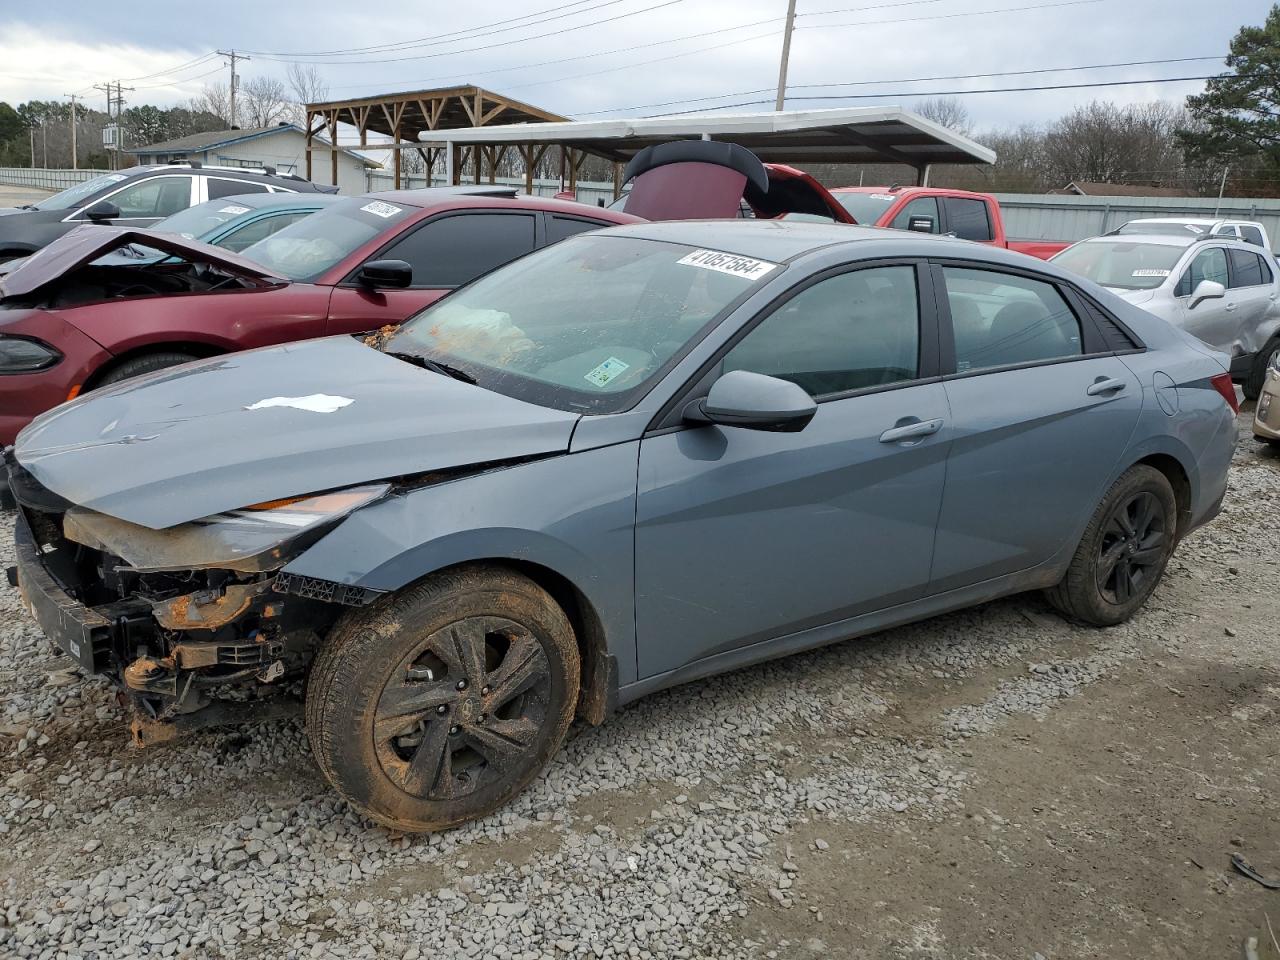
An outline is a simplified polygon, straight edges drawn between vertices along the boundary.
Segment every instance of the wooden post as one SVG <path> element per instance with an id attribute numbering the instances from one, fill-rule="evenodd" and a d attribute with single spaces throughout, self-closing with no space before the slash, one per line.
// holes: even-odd
<path id="1" fill-rule="evenodd" d="M 615 201 L 621 197 L 622 191 L 622 185 L 623 163 L 615 161 L 613 164 L 613 197 Z"/>
<path id="2" fill-rule="evenodd" d="M 474 183 L 477 185 L 481 184 L 482 148 L 478 145 L 473 145 L 471 150 L 474 167 Z"/>
<path id="3" fill-rule="evenodd" d="M 338 112 L 333 110 L 329 124 L 330 134 L 331 176 L 331 184 L 337 187 L 338 181 L 339 165 L 338 160 L 339 156 L 337 143 L 338 141 L 338 135 L 337 122 Z"/>
<path id="4" fill-rule="evenodd" d="M 533 157 L 534 147 L 530 146 L 522 146 L 518 148 L 525 167 L 525 192 L 531 196 L 533 193 L 534 168 Z"/>
<path id="5" fill-rule="evenodd" d="M 312 177 L 313 130 L 312 125 L 312 119 L 314 115 L 308 110 L 306 116 L 305 157 L 305 165 L 306 179 L 310 181 Z"/>
<path id="6" fill-rule="evenodd" d="M 397 190 L 401 189 L 402 151 L 399 147 L 401 139 L 400 134 L 400 125 L 397 123 L 393 131 L 393 139 L 397 147 L 394 151 L 393 165 L 394 183 L 394 188 Z"/>

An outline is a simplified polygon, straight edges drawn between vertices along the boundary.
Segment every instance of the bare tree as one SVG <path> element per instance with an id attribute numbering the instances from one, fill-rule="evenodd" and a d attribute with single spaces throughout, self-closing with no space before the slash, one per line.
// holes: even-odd
<path id="1" fill-rule="evenodd" d="M 1049 127 L 1045 135 L 1043 164 L 1046 172 L 1060 187 L 1071 181 L 1103 182 L 1157 186 L 1183 183 L 1186 172 L 1176 130 L 1186 122 L 1183 109 L 1164 101 L 1120 107 L 1109 101 L 1094 101 L 1076 108 Z"/>
<path id="2" fill-rule="evenodd" d="M 912 108 L 913 112 L 959 133 L 967 135 L 972 128 L 971 117 L 967 108 L 956 97 L 931 97 L 916 101 Z"/>
<path id="3" fill-rule="evenodd" d="M 302 126 L 306 121 L 305 108 L 307 104 L 321 102 L 329 97 L 329 86 L 314 65 L 293 64 L 289 65 L 287 71 L 287 79 L 292 101 L 289 108 L 290 119 Z"/>
<path id="4" fill-rule="evenodd" d="M 192 113 L 204 113 L 211 114 L 221 119 L 225 125 L 230 125 L 230 104 L 229 89 L 226 83 L 220 82 L 205 85 L 200 94 L 192 98 L 188 105 Z"/>
<path id="5" fill-rule="evenodd" d="M 248 79 L 238 86 L 236 101 L 237 123 L 244 128 L 263 128 L 272 126 L 290 118 L 291 105 L 283 82 L 273 77 L 259 76 Z"/>

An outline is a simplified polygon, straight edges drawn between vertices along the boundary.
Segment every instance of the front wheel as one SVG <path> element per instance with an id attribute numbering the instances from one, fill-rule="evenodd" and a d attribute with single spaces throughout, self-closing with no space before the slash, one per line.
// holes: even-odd
<path id="1" fill-rule="evenodd" d="M 1280 349 L 1280 336 L 1270 340 L 1255 357 L 1248 376 L 1242 385 L 1242 392 L 1246 400 L 1255 401 L 1260 397 L 1266 378 L 1268 366 L 1273 358 Z"/>
<path id="2" fill-rule="evenodd" d="M 311 670 L 306 699 L 306 729 L 319 767 L 336 790 L 360 812 L 389 827 L 408 832 L 444 829 L 481 817 L 510 801 L 543 769 L 562 743 L 572 719 L 579 688 L 579 655 L 571 625 L 553 598 L 526 577 L 506 569 L 478 567 L 444 572 L 368 608 L 343 616 L 326 639 Z"/>
<path id="3" fill-rule="evenodd" d="M 1045 592 L 1050 602 L 1062 612 L 1075 619 L 1098 626 L 1110 626 L 1126 621 L 1142 606 L 1158 584 L 1176 543 L 1177 504 L 1171 485 L 1163 473 L 1147 465 L 1135 465 L 1114 483 L 1093 515 L 1062 581 Z"/>

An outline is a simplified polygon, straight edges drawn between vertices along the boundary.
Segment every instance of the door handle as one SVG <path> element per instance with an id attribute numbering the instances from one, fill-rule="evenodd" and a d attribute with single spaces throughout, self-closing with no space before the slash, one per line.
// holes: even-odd
<path id="1" fill-rule="evenodd" d="M 1237 304 L 1233 302 L 1230 302 L 1225 305 L 1225 310 L 1229 312 L 1236 310 Z"/>
<path id="2" fill-rule="evenodd" d="M 1087 395 L 1092 396 L 1097 396 L 1112 393 L 1117 393 L 1124 390 L 1126 386 L 1125 381 L 1118 379 L 1111 378 L 1097 380 L 1088 387 L 1086 391 Z"/>
<path id="3" fill-rule="evenodd" d="M 937 433 L 941 428 L 944 422 L 942 418 L 913 422 L 899 425 L 884 431 L 879 438 L 880 442 L 890 443 L 919 440 Z"/>

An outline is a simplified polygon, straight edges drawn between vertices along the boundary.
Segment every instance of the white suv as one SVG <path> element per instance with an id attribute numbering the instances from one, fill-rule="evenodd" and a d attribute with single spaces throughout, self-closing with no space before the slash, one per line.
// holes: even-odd
<path id="1" fill-rule="evenodd" d="M 1203 218 L 1143 218 L 1128 221 L 1112 233 L 1116 235 L 1146 235 L 1163 234 L 1224 237 L 1239 239 L 1272 252 L 1269 236 L 1261 223 L 1255 221 Z"/>
<path id="2" fill-rule="evenodd" d="M 1145 235 L 1112 234 L 1078 242 L 1052 258 L 1052 262 L 1108 288 L 1125 299 L 1183 329 L 1231 357 L 1231 373 L 1249 399 L 1256 399 L 1266 375 L 1267 364 L 1280 346 L 1280 268 L 1275 259 L 1257 247 L 1237 240 L 1184 231 L 1180 234 L 1161 233 Z"/>

